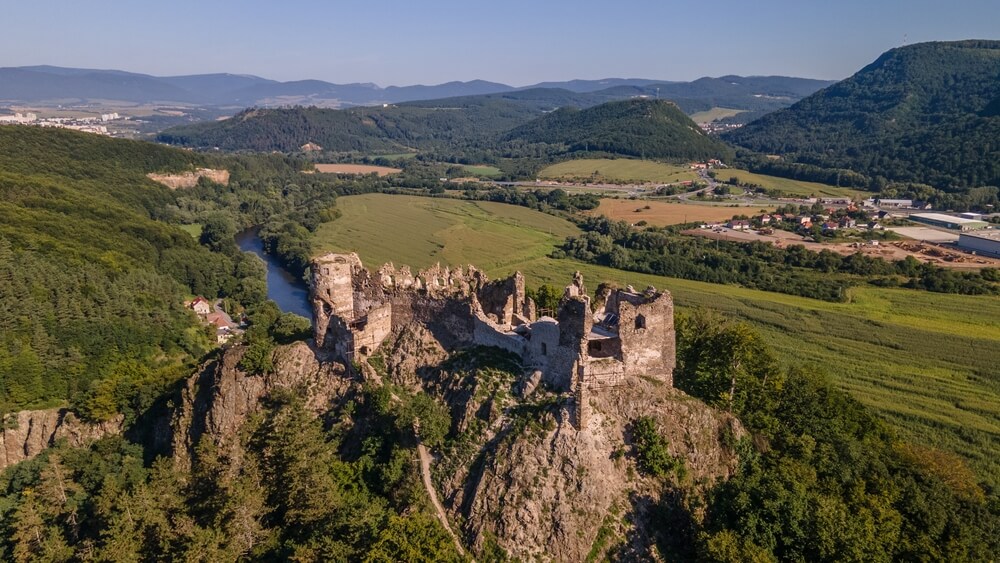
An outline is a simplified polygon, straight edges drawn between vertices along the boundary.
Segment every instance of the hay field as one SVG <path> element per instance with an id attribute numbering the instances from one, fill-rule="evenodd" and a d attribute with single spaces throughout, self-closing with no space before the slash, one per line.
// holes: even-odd
<path id="1" fill-rule="evenodd" d="M 353 164 L 315 164 L 315 170 L 320 173 L 364 175 L 374 173 L 381 177 L 401 172 L 401 169 L 381 166 Z"/>
<path id="2" fill-rule="evenodd" d="M 727 220 L 736 215 L 750 215 L 761 212 L 761 210 L 770 211 L 775 208 L 719 206 L 692 204 L 654 200 L 605 198 L 601 200 L 600 206 L 587 214 L 604 215 L 611 219 L 627 221 L 632 224 L 642 221 L 654 226 L 665 226 L 690 222 Z"/>
<path id="3" fill-rule="evenodd" d="M 453 265 L 473 263 L 495 278 L 520 269 L 532 288 L 544 283 L 566 285 L 576 270 L 582 271 L 592 291 L 603 280 L 644 288 L 647 284 L 670 290 L 680 311 L 701 307 L 752 323 L 776 350 L 784 365 L 824 370 L 849 392 L 896 427 L 900 435 L 964 455 L 985 480 L 1000 485 L 1000 377 L 994 361 L 1000 357 L 1000 301 L 994 298 L 940 294 L 901 289 L 855 288 L 848 303 L 832 303 L 769 292 L 634 273 L 546 256 L 564 237 L 577 231 L 569 222 L 523 208 L 490 203 L 374 194 L 339 198 L 340 219 L 321 226 L 314 241 L 316 252 L 356 250 L 370 267 L 388 261 L 422 268 L 436 261 Z"/>
<path id="4" fill-rule="evenodd" d="M 698 180 L 698 174 L 686 166 L 681 166 L 652 161 L 627 159 L 579 159 L 558 163 L 545 168 L 538 173 L 538 178 L 577 181 L 639 183 L 671 183 Z"/>
<path id="5" fill-rule="evenodd" d="M 717 180 L 721 182 L 727 181 L 732 177 L 738 178 L 740 182 L 759 185 L 766 189 L 779 191 L 789 196 L 798 197 L 848 197 L 852 198 L 866 196 L 866 192 L 854 189 L 839 187 L 813 182 L 795 180 L 753 173 L 745 170 L 735 169 L 718 169 L 717 174 Z"/>
<path id="6" fill-rule="evenodd" d="M 746 111 L 747 110 L 743 110 L 719 107 L 714 107 L 709 110 L 694 113 L 689 116 L 695 123 L 705 123 L 719 120 L 737 115 Z"/>
<path id="7" fill-rule="evenodd" d="M 513 271 L 521 263 L 547 255 L 568 236 L 578 234 L 579 230 L 570 222 L 526 208 L 490 202 L 473 202 L 442 198 L 377 194 L 340 197 L 336 205 L 342 215 L 338 220 L 321 225 L 312 241 L 317 252 L 356 251 L 365 263 L 376 266 L 387 261 L 422 269 L 437 262 L 454 265 L 473 264 L 482 269 L 498 271 Z"/>

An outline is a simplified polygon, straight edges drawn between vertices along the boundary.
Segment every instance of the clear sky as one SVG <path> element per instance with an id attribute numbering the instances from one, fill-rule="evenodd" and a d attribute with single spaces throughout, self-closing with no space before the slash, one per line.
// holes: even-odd
<path id="1" fill-rule="evenodd" d="M 315 78 L 339 83 L 371 81 L 382 86 L 483 79 L 520 86 L 543 81 L 579 78 L 634 77 L 687 81 L 701 76 L 776 74 L 833 79 L 846 78 L 884 51 L 907 42 L 965 39 L 1000 39 L 1000 0 L 737 0 L 707 1 L 681 0 L 510 0 L 489 2 L 449 0 L 367 1 L 343 0 L 6 0 L 0 6 L 0 66 L 50 65 L 118 69 L 160 75 L 224 72 L 254 74 L 280 80 Z"/>

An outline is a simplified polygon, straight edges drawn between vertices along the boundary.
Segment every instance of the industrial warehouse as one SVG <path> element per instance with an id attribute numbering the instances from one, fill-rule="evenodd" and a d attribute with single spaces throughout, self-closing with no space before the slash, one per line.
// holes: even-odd
<path id="1" fill-rule="evenodd" d="M 959 236 L 958 246 L 963 250 L 978 254 L 996 257 L 1000 257 L 1000 230 L 988 230 L 972 233 L 961 233 Z"/>
<path id="2" fill-rule="evenodd" d="M 937 213 L 918 213 L 909 215 L 909 219 L 936 227 L 962 231 L 970 231 L 984 229 L 990 225 L 985 221 L 966 218 Z"/>

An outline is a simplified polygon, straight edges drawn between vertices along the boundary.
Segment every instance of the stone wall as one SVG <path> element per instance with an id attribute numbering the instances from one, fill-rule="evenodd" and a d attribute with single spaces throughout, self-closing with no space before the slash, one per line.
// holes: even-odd
<path id="1" fill-rule="evenodd" d="M 670 293 L 664 292 L 647 303 L 636 305 L 626 301 L 621 303 L 619 314 L 619 330 L 626 375 L 652 377 L 672 386 L 676 349 L 673 305 Z"/>
<path id="2" fill-rule="evenodd" d="M 571 284 L 567 286 L 556 319 L 547 318 L 535 321 L 535 304 L 525 296 L 525 282 L 520 272 L 504 280 L 492 281 L 472 266 L 466 269 L 434 266 L 413 275 L 407 266 L 397 270 L 391 263 L 381 266 L 374 275 L 364 268 L 356 254 L 342 255 L 331 254 L 314 260 L 312 293 L 316 319 L 316 343 L 349 365 L 373 354 L 386 339 L 416 325 L 428 331 L 443 349 L 450 350 L 471 345 L 494 346 L 518 355 L 527 371 L 541 370 L 541 380 L 556 391 L 572 391 L 576 396 L 576 424 L 581 428 L 588 424 L 586 394 L 591 390 L 623 385 L 630 376 L 651 377 L 672 385 L 675 349 L 672 298 L 651 288 L 641 293 L 604 287 L 598 300 L 598 311 L 594 312 L 581 275 L 576 273 Z"/>

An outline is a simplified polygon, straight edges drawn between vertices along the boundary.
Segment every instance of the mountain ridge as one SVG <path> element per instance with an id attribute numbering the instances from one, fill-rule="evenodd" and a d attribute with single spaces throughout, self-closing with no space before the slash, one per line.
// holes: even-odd
<path id="1" fill-rule="evenodd" d="M 892 181 L 929 183 L 941 188 L 960 188 L 1000 184 L 1000 148 L 992 141 L 1000 135 L 1000 41 L 971 40 L 967 41 L 922 43 L 889 50 L 851 77 L 819 91 L 789 107 L 766 116 L 723 137 L 734 144 L 762 153 L 783 155 L 788 161 L 830 168 L 846 168 L 866 174 L 877 184 Z"/>
<path id="2" fill-rule="evenodd" d="M 345 105 L 371 105 L 471 95 L 492 94 L 538 88 L 560 88 L 579 93 L 589 93 L 616 87 L 650 88 L 648 94 L 653 95 L 655 87 L 677 90 L 694 83 L 640 78 L 607 78 L 591 80 L 580 79 L 544 82 L 520 87 L 484 80 L 454 81 L 433 85 L 422 84 L 384 87 L 369 83 L 352 83 L 340 84 L 314 79 L 279 81 L 246 74 L 215 73 L 158 77 L 153 75 L 110 69 L 86 69 L 45 65 L 0 68 L 0 100 L 35 102 L 57 99 L 104 99 L 134 102 L 164 102 L 169 101 L 210 105 L 239 106 L 274 104 L 277 98 L 300 97 L 295 103 L 324 102 Z M 785 77 L 743 77 L 767 88 L 759 79 L 778 81 L 798 81 L 810 93 L 832 81 Z M 141 87 L 130 90 L 115 90 L 114 83 L 124 79 Z"/>

